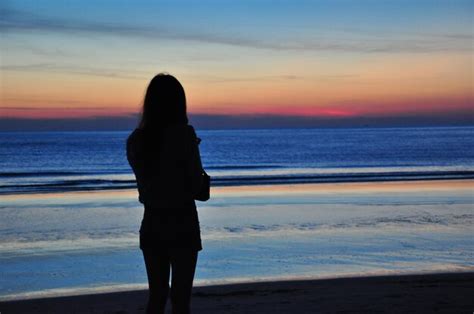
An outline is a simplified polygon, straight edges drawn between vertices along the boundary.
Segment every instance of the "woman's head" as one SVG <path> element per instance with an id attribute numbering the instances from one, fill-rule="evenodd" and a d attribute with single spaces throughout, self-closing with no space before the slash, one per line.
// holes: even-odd
<path id="1" fill-rule="evenodd" d="M 184 89 L 178 80 L 173 76 L 168 74 L 160 73 L 152 79 L 147 89 L 144 100 L 142 116 L 139 127 L 142 128 L 160 128 L 172 124 L 187 124 L 188 122 L 186 110 L 186 99 Z"/>

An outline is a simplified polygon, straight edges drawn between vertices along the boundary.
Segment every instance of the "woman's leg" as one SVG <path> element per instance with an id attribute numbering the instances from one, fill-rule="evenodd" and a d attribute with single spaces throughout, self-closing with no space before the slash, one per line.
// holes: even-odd
<path id="1" fill-rule="evenodd" d="M 170 261 L 169 254 L 166 252 L 159 252 L 152 250 L 148 250 L 144 249 L 143 252 L 147 272 L 149 287 L 149 297 L 146 312 L 147 314 L 156 313 L 164 313 L 169 289 Z"/>
<path id="2" fill-rule="evenodd" d="M 171 253 L 170 256 L 172 272 L 171 297 L 172 307 L 172 314 L 186 314 L 190 313 L 190 302 L 193 282 L 197 260 L 198 251 L 194 250 L 176 250 Z"/>

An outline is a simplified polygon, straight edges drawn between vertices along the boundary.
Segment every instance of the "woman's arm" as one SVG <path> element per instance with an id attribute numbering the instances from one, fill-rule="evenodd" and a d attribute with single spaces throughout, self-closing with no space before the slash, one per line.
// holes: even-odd
<path id="1" fill-rule="evenodd" d="M 144 203 L 144 188 L 142 180 L 143 180 L 143 164 L 139 160 L 137 145 L 136 130 L 128 138 L 126 144 L 126 151 L 127 159 L 134 173 L 136 180 L 138 190 L 139 194 L 139 202 Z"/>
<path id="2" fill-rule="evenodd" d="M 188 168 L 191 186 L 191 193 L 194 198 L 200 191 L 203 180 L 203 175 L 202 177 L 203 171 L 202 164 L 200 155 L 199 146 L 200 139 L 197 138 L 194 128 L 191 126 L 189 126 L 190 137 L 189 158 L 187 158 L 188 162 Z"/>

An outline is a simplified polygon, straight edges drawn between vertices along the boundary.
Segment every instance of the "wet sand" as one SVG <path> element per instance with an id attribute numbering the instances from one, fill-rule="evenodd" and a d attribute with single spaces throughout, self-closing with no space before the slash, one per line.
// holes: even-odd
<path id="1" fill-rule="evenodd" d="M 395 313 L 473 313 L 474 306 L 474 272 L 460 273 L 384 276 L 292 281 L 283 281 L 252 283 L 197 287 L 193 290 L 192 313 Z M 47 298 L 4 302 L 0 303 L 1 314 L 18 313 L 143 313 L 147 295 L 146 290 L 87 295 Z"/>

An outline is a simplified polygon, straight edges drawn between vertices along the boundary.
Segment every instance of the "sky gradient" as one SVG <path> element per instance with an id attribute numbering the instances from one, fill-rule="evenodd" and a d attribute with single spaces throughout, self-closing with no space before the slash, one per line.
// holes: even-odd
<path id="1" fill-rule="evenodd" d="M 54 123 L 58 121 L 104 121 L 135 121 L 148 83 L 155 74 L 163 71 L 174 75 L 182 82 L 187 94 L 189 112 L 203 127 L 219 125 L 225 127 L 227 121 L 261 120 L 272 118 L 276 127 L 311 121 L 310 125 L 328 124 L 371 125 L 390 120 L 388 125 L 423 124 L 449 125 L 474 123 L 473 67 L 473 1 L 364 0 L 298 1 L 229 0 L 207 1 L 10 1 L 0 3 L 1 59 L 1 94 L 0 117 L 4 126 L 33 119 L 38 123 Z"/>

